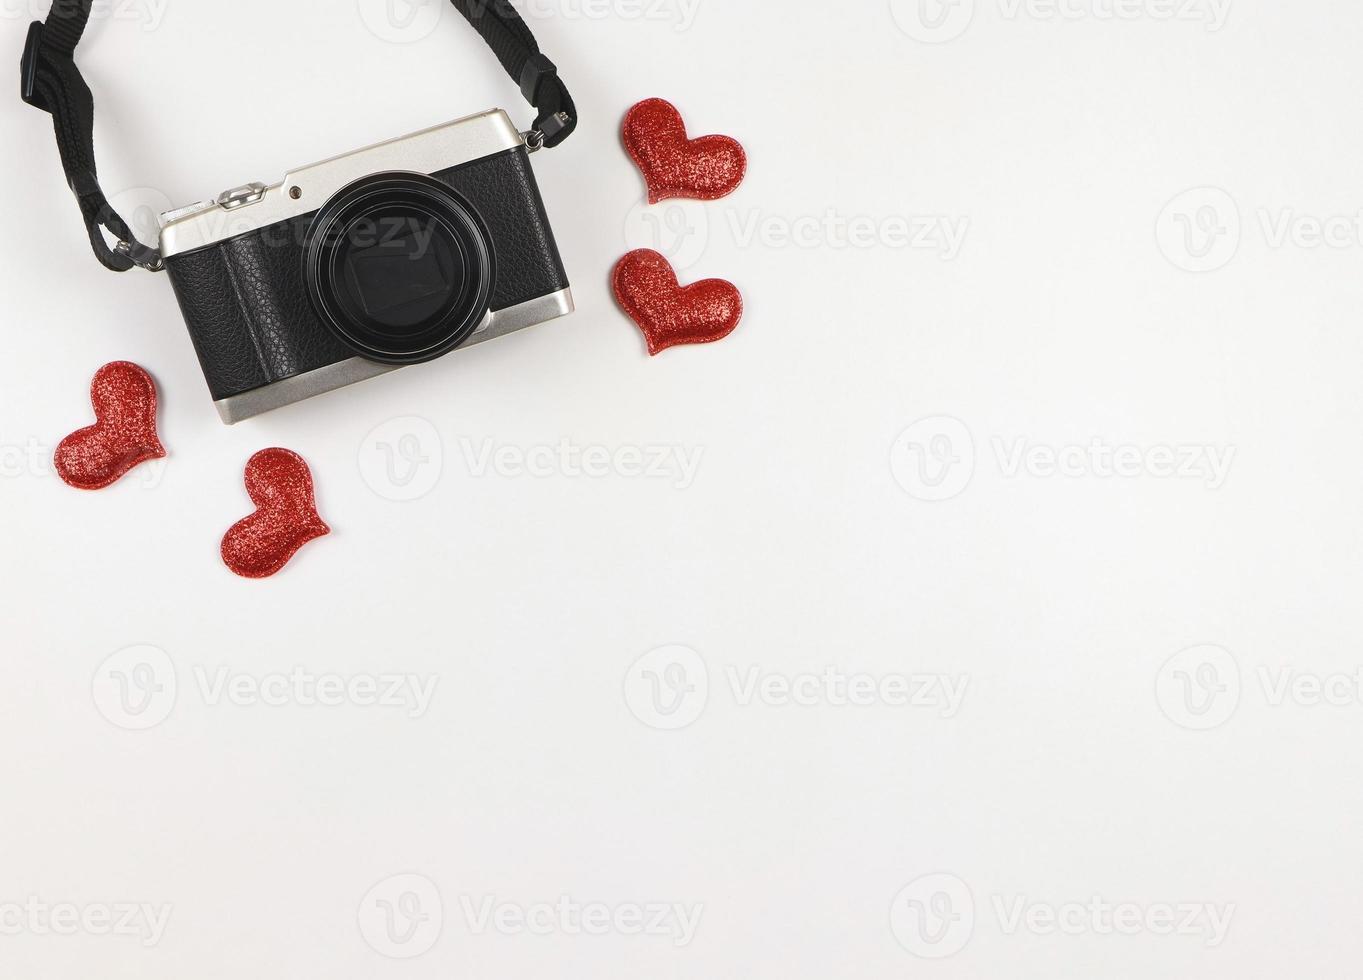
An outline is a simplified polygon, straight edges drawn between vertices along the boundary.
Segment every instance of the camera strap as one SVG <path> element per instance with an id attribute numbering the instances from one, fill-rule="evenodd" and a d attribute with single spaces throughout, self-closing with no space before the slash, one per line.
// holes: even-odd
<path id="1" fill-rule="evenodd" d="M 51 114 L 63 169 L 80 208 L 95 255 L 110 270 L 121 272 L 137 267 L 159 272 L 163 265 L 158 251 L 139 242 L 125 221 L 113 210 L 98 183 L 93 141 L 94 105 L 92 93 L 74 61 L 74 51 L 86 28 L 94 0 L 54 0 L 46 22 L 31 23 L 21 64 L 21 96 L 24 102 Z M 556 146 L 573 133 L 577 120 L 575 105 L 553 62 L 540 53 L 535 37 L 508 0 L 452 0 L 453 4 L 485 40 L 538 115 L 525 141 L 531 150 Z M 111 247 L 104 232 L 115 238 Z"/>

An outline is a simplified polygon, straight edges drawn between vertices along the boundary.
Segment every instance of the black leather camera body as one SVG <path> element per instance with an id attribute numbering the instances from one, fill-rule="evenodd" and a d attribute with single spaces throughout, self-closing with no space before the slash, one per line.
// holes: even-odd
<path id="1" fill-rule="evenodd" d="M 161 253 L 221 419 L 229 424 L 331 390 L 571 313 L 571 291 L 529 162 L 534 148 L 502 111 L 494 110 L 293 171 L 276 185 L 251 184 L 224 193 L 215 200 L 162 214 Z"/>

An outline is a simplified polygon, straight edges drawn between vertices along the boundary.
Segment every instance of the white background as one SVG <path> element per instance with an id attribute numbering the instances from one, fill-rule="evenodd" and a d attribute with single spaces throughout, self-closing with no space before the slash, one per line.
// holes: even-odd
<path id="1" fill-rule="evenodd" d="M 226 429 L 217 420 L 165 277 L 107 274 L 91 257 L 43 114 L 3 99 L 5 357 L 0 360 L 0 569 L 5 683 L 0 684 L 0 974 L 23 978 L 878 977 L 1263 977 L 1351 975 L 1363 950 L 1358 923 L 1363 547 L 1360 43 L 1358 4 L 1253 0 L 1002 0 L 722 3 L 715 0 L 537 0 L 532 25 L 582 107 L 578 136 L 534 161 L 579 305 L 572 318 Z M 96 94 L 100 174 L 119 205 L 148 212 L 496 104 L 529 122 L 514 87 L 463 21 L 436 2 L 404 28 L 376 1 L 120 2 L 98 16 L 78 57 Z M 96 494 L 71 491 L 49 472 L 52 446 L 89 420 L 89 377 L 113 359 L 134 359 L 157 378 L 168 459 Z M 617 140 L 623 112 L 651 95 L 674 100 L 695 133 L 731 133 L 750 151 L 749 180 L 727 201 L 641 211 L 642 182 Z M 672 253 L 686 281 L 719 275 L 741 286 L 748 314 L 729 340 L 651 358 L 607 289 L 613 262 L 640 245 Z M 310 544 L 272 581 L 237 580 L 217 560 L 221 533 L 251 509 L 240 476 L 251 453 L 280 444 L 309 460 L 332 535 Z M 217 692 L 216 677 L 269 686 L 295 669 L 350 679 L 405 675 L 436 687 L 426 711 L 363 702 L 321 706 L 289 687 L 273 705 Z M 629 934 L 632 910 L 655 903 L 701 909 L 695 934 Z M 163 933 L 104 934 L 98 915 L 128 902 L 170 907 Z M 901 675 L 966 684 L 960 705 L 891 703 Z M 800 679 L 830 670 L 882 685 L 863 707 Z M 3 45 L 17 63 L 30 5 L 6 0 Z M 613 454 L 596 477 L 557 459 L 559 445 Z M 561 899 L 615 916 L 603 935 L 555 909 Z M 752 677 L 796 683 L 816 704 L 783 704 L 778 686 L 748 697 Z M 1168 449 L 1197 465 L 1230 460 L 1222 479 L 1164 469 Z M 1224 936 L 1184 916 L 1183 902 L 1231 916 Z M 662 478 L 632 472 L 633 448 L 674 461 Z M 40 909 L 68 904 L 87 917 L 61 935 Z M 905 219 L 936 229 L 916 248 L 895 236 Z M 1102 904 L 1127 906 L 1128 934 L 1114 933 Z M 942 227 L 967 228 L 958 251 L 943 247 Z"/>

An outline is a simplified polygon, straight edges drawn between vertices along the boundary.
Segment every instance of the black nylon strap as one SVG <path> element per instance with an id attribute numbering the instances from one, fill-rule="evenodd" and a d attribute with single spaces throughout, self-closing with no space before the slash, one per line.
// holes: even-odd
<path id="1" fill-rule="evenodd" d="M 541 54 L 534 36 L 508 0 L 452 0 L 453 4 L 490 46 L 505 70 L 520 87 L 523 95 L 539 112 L 534 129 L 541 134 L 544 147 L 555 147 L 575 130 L 577 119 L 575 105 L 553 62 Z"/>
<path id="2" fill-rule="evenodd" d="M 52 114 L 55 134 L 67 182 L 76 196 L 96 258 L 113 271 L 126 271 L 134 266 L 132 246 L 136 241 L 126 223 L 113 211 L 98 184 L 93 143 L 93 96 L 72 60 L 72 53 L 86 26 L 90 11 L 90 0 L 56 0 L 46 23 L 34 23 L 30 28 L 21 69 L 23 100 Z M 106 241 L 100 228 L 107 228 L 119 241 L 128 243 L 128 251 L 115 251 Z"/>
<path id="3" fill-rule="evenodd" d="M 124 220 L 113 210 L 98 183 L 93 142 L 94 98 L 74 62 L 74 52 L 87 26 L 93 0 L 54 0 L 47 21 L 31 24 L 21 66 L 21 96 L 24 101 L 51 114 L 64 172 L 79 205 L 95 255 L 108 269 L 124 272 L 136 266 L 156 270 L 161 266 L 157 251 L 139 243 Z M 531 31 L 507 0 L 452 0 L 455 6 L 486 41 L 527 99 L 539 111 L 530 145 L 552 147 L 566 139 L 576 127 L 576 108 L 553 63 L 541 54 Z M 107 230 L 119 243 L 111 249 L 103 234 Z"/>

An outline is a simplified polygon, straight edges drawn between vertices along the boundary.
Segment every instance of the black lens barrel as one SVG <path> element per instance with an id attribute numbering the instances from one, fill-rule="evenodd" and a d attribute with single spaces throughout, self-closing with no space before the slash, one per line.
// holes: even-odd
<path id="1" fill-rule="evenodd" d="M 309 226 L 303 249 L 304 277 L 312 304 L 322 322 L 360 356 L 383 363 L 412 364 L 435 359 L 464 343 L 486 317 L 496 274 L 495 256 L 486 226 L 471 205 L 444 183 L 422 174 L 382 173 L 363 178 L 338 191 L 318 212 Z"/>

